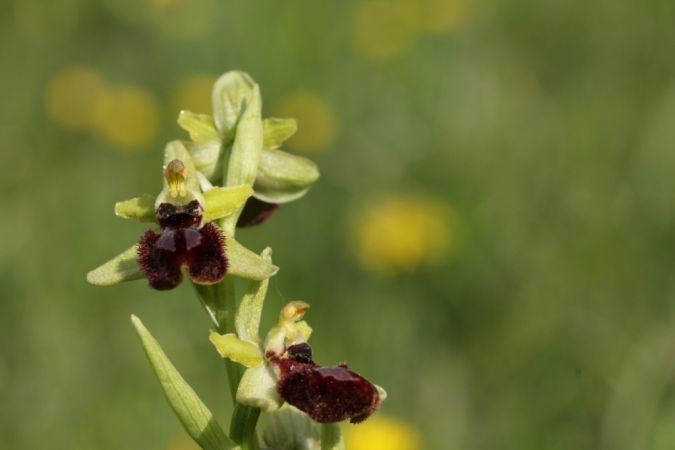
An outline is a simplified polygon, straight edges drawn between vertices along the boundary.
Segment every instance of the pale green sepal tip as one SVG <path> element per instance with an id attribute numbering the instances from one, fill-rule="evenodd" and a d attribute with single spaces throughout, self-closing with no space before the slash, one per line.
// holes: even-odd
<path id="1" fill-rule="evenodd" d="M 210 411 L 180 374 L 167 357 L 156 340 L 137 317 L 132 315 L 131 320 L 135 328 L 147 357 L 159 382 L 167 400 L 188 434 L 205 450 L 233 450 L 239 447 L 227 437 L 222 429 L 218 424 Z"/>
<path id="2" fill-rule="evenodd" d="M 254 187 L 256 198 L 271 203 L 285 203 L 296 200 L 304 195 L 312 184 L 317 181 L 320 176 L 318 168 L 314 162 L 306 158 L 288 153 L 280 150 L 263 150 L 261 155 Z"/>
<path id="3" fill-rule="evenodd" d="M 250 341 L 259 342 L 259 329 L 261 316 L 264 302 L 268 287 L 269 279 L 259 281 L 251 281 L 242 299 L 235 315 L 235 328 L 239 337 Z M 260 255 L 264 261 L 271 263 L 272 248 L 267 247 Z"/>
<path id="4" fill-rule="evenodd" d="M 230 187 L 215 187 L 203 193 L 205 205 L 203 220 L 207 222 L 216 220 L 227 216 L 231 214 L 243 205 L 246 201 L 253 193 L 253 189 L 248 185 L 241 185 Z"/>
<path id="5" fill-rule="evenodd" d="M 266 279 L 276 274 L 279 268 L 264 259 L 259 255 L 244 247 L 231 237 L 226 235 L 225 238 L 225 253 L 228 259 L 228 269 L 227 274 L 258 281 Z"/>
<path id="6" fill-rule="evenodd" d="M 296 119 L 290 118 L 267 118 L 263 120 L 263 149 L 275 149 L 281 146 L 284 142 L 295 134 L 297 130 L 297 123 Z"/>
<path id="7" fill-rule="evenodd" d="M 177 121 L 180 127 L 188 132 L 192 141 L 201 143 L 203 142 L 216 141 L 220 142 L 221 138 L 215 126 L 213 117 L 208 115 L 195 113 L 187 110 L 182 110 L 179 114 Z"/>
<path id="8" fill-rule="evenodd" d="M 221 356 L 248 367 L 258 367 L 262 366 L 264 359 L 258 345 L 250 341 L 240 339 L 233 333 L 224 334 L 222 335 L 212 330 L 209 335 L 209 339 Z"/>
<path id="9" fill-rule="evenodd" d="M 282 405 L 283 401 L 279 396 L 276 389 L 277 379 L 269 365 L 264 365 L 256 368 L 249 368 L 245 370 L 237 390 L 236 397 L 237 402 L 247 405 L 259 408 L 264 411 L 268 412 L 276 410 Z"/>
<path id="10" fill-rule="evenodd" d="M 137 262 L 138 245 L 134 245 L 120 254 L 87 274 L 87 281 L 93 285 L 108 286 L 127 281 L 136 280 L 144 277 Z"/>
<path id="11" fill-rule="evenodd" d="M 235 129 L 237 122 L 241 116 L 243 107 L 249 102 L 255 83 L 247 73 L 239 71 L 230 71 L 220 76 L 214 85 L 212 93 L 212 99 L 215 125 L 221 136 L 227 141 L 234 135 Z"/>
<path id="12" fill-rule="evenodd" d="M 382 401 L 386 400 L 387 397 L 387 393 L 385 389 L 378 385 L 375 385 L 376 390 L 377 389 L 380 399 L 380 401 Z"/>
<path id="13" fill-rule="evenodd" d="M 149 194 L 143 194 L 145 195 L 116 203 L 114 210 L 117 216 L 127 219 L 135 218 L 143 222 L 153 222 L 156 220 L 154 207 L 155 197 Z"/>

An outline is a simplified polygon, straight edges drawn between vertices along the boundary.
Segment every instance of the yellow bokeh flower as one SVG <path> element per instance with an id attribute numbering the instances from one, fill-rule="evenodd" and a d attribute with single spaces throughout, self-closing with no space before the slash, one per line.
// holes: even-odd
<path id="1" fill-rule="evenodd" d="M 401 420 L 393 417 L 380 414 L 376 414 L 362 423 L 354 425 L 345 424 L 343 428 L 346 450 L 419 450 L 422 448 L 420 435 L 412 426 Z"/>
<path id="2" fill-rule="evenodd" d="M 108 89 L 96 98 L 93 110 L 92 125 L 94 130 L 117 146 L 124 149 L 136 149 L 150 143 L 157 133 L 159 122 L 159 107 L 153 95 L 147 91 L 134 86 L 121 86 Z"/>
<path id="3" fill-rule="evenodd" d="M 90 126 L 95 102 L 105 89 L 103 80 L 97 71 L 81 66 L 70 66 L 58 72 L 48 84 L 46 95 L 46 108 L 48 113 L 56 123 L 69 130 L 79 130 Z"/>
<path id="4" fill-rule="evenodd" d="M 415 38 L 417 10 L 415 2 L 406 1 L 367 0 L 356 6 L 353 18 L 353 41 L 356 51 L 366 58 L 376 61 L 386 61 L 405 53 L 413 45 Z"/>
<path id="5" fill-rule="evenodd" d="M 216 76 L 205 74 L 198 74 L 190 77 L 180 82 L 173 90 L 171 104 L 172 102 L 172 115 L 176 116 L 180 110 L 187 110 L 198 113 L 205 114 L 212 114 L 212 110 L 211 91 L 216 80 Z"/>
<path id="6" fill-rule="evenodd" d="M 359 260 L 363 267 L 374 272 L 384 274 L 392 274 L 412 272 L 424 264 L 441 262 L 456 246 L 458 239 L 458 222 L 451 208 L 436 200 L 422 197 L 403 196 L 386 198 L 370 202 L 370 206 L 359 213 L 352 219 L 352 227 L 355 249 Z"/>
<path id="7" fill-rule="evenodd" d="M 355 49 L 361 56 L 374 61 L 387 61 L 403 55 L 412 48 L 417 40 L 427 34 L 434 34 L 443 33 L 455 30 L 465 19 L 466 5 L 466 0 L 365 0 L 356 6 L 353 17 L 352 37 Z"/>
<path id="8" fill-rule="evenodd" d="M 418 26 L 420 31 L 432 33 L 441 33 L 455 30 L 464 21 L 466 12 L 466 0 L 416 0 L 418 16 Z"/>
<path id="9" fill-rule="evenodd" d="M 335 137 L 337 125 L 336 116 L 333 106 L 323 98 L 311 92 L 301 91 L 286 98 L 278 105 L 274 112 L 277 117 L 292 117 L 298 120 L 298 131 L 288 142 L 288 146 L 296 150 L 304 152 L 314 152 L 323 149 L 331 144 Z"/>
<path id="10" fill-rule="evenodd" d="M 146 0 L 152 22 L 161 32 L 167 36 L 180 39 L 190 39 L 205 36 L 213 30 L 217 18 L 216 9 L 218 2 L 215 0 Z"/>

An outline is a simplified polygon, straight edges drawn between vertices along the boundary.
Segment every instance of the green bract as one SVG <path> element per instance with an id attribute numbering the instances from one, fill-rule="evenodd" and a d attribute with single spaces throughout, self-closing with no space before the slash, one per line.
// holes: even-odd
<path id="1" fill-rule="evenodd" d="M 232 450 L 240 448 L 225 435 L 210 411 L 169 360 L 156 340 L 137 317 L 132 315 L 131 320 L 141 341 L 144 350 L 168 402 L 188 434 L 205 450 Z"/>

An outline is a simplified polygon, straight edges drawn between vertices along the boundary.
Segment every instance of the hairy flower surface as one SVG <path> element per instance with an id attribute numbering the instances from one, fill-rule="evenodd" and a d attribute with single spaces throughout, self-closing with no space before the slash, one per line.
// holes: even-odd
<path id="1" fill-rule="evenodd" d="M 274 411 L 286 402 L 304 412 L 318 423 L 333 423 L 349 419 L 353 423 L 361 422 L 371 415 L 379 406 L 386 396 L 384 390 L 376 386 L 344 364 L 328 367 L 317 365 L 312 358 L 312 350 L 307 342 L 312 330 L 302 319 L 309 305 L 297 300 L 286 305 L 281 311 L 278 324 L 269 331 L 263 344 L 250 336 L 220 335 L 212 331 L 210 339 L 220 354 L 248 367 L 241 381 L 237 394 L 237 401 L 269 411 Z"/>
<path id="2" fill-rule="evenodd" d="M 264 279 L 276 273 L 277 268 L 242 246 L 231 237 L 226 235 L 216 221 L 227 217 L 242 207 L 253 191 L 250 186 L 212 187 L 202 192 L 197 172 L 187 150 L 182 142 L 175 141 L 168 144 L 165 151 L 164 188 L 157 197 L 147 195 L 117 203 L 114 210 L 118 216 L 156 223 L 161 230 L 147 230 L 136 245 L 89 273 L 87 277 L 92 284 L 105 285 L 146 277 L 151 287 L 160 290 L 172 289 L 182 282 L 184 267 L 193 283 L 209 285 L 221 281 L 227 273 L 255 280 Z"/>

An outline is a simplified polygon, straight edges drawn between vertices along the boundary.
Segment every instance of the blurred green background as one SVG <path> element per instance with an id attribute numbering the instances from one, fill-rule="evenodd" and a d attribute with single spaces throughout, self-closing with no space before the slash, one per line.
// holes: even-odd
<path id="1" fill-rule="evenodd" d="M 268 224 L 241 232 L 239 239 L 256 251 L 270 244 L 281 271 L 272 281 L 264 320 L 268 326 L 284 303 L 295 298 L 310 302 L 315 357 L 323 365 L 345 361 L 389 390 L 380 415 L 394 419 L 414 437 L 400 449 L 675 449 L 675 4 L 671 0 L 579 1 L 547 0 L 291 1 L 145 0 L 4 0 L 0 5 L 0 187 L 3 216 L 0 225 L 0 446 L 4 449 L 178 449 L 182 434 L 153 377 L 127 318 L 137 313 L 162 343 L 169 356 L 224 423 L 231 410 L 221 362 L 207 339 L 208 322 L 188 283 L 169 293 L 150 291 L 143 281 L 102 289 L 85 284 L 85 273 L 137 240 L 146 227 L 113 217 L 113 202 L 159 189 L 163 145 L 167 140 L 186 137 L 174 122 L 180 107 L 209 113 L 209 86 L 219 74 L 234 68 L 248 71 L 262 87 L 265 116 L 296 115 L 301 129 L 285 148 L 315 159 L 323 177 L 303 200 L 282 208 Z M 353 450 L 399 450 L 389 446 L 352 443 Z"/>

